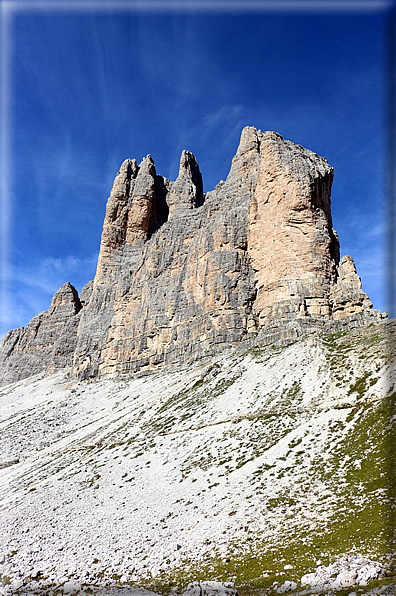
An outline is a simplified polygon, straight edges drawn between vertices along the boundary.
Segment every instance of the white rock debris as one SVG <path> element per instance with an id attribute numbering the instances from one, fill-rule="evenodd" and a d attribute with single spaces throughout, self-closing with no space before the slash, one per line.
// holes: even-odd
<path id="1" fill-rule="evenodd" d="M 350 440 L 361 412 L 375 412 L 383 396 L 394 390 L 394 375 L 376 342 L 364 340 L 357 329 L 345 339 L 345 350 L 334 357 L 329 343 L 314 334 L 286 348 L 222 355 L 208 364 L 139 377 L 78 382 L 68 377 L 68 368 L 44 379 L 39 375 L 2 388 L 0 398 L 0 461 L 20 460 L 0 470 L 0 594 L 83 593 L 91 586 L 95 593 L 149 596 L 149 592 L 137 590 L 144 580 L 151 588 L 181 571 L 187 579 L 200 581 L 185 588 L 186 595 L 211 596 L 219 576 L 196 576 L 198 566 L 253 554 L 257 557 L 286 546 L 300 537 L 324 535 L 341 510 L 359 511 L 370 498 L 384 504 L 387 492 L 381 489 L 367 495 L 359 485 L 355 492 L 346 482 L 358 459 L 362 464 L 379 437 L 366 436 L 367 449 L 341 454 L 335 467 L 332 457 L 343 441 Z M 271 592 L 314 591 L 365 585 L 385 574 L 385 562 L 375 557 L 376 537 L 364 553 L 350 545 L 351 554 L 316 552 L 304 568 L 317 570 L 298 576 L 295 560 L 282 560 L 277 568 L 262 567 L 262 578 L 278 579 Z M 225 594 L 233 596 L 236 588 L 230 583 L 224 583 Z M 361 391 L 361 379 L 370 379 Z M 238 577 L 229 577 L 233 581 L 238 588 Z M 177 585 L 179 595 L 184 585 Z"/>
<path id="2" fill-rule="evenodd" d="M 383 579 L 386 575 L 386 570 L 381 564 L 359 556 L 349 555 L 338 560 L 328 566 L 320 565 L 315 572 L 304 575 L 301 579 L 301 586 L 310 586 L 312 591 L 336 590 L 353 586 L 367 586 L 373 579 Z"/>

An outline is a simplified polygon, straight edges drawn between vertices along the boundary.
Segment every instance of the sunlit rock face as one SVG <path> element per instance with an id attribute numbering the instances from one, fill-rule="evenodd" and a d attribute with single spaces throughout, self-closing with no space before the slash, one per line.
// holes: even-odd
<path id="1" fill-rule="evenodd" d="M 139 164 L 133 158 L 124 161 L 116 177 L 108 200 L 95 279 L 84 287 L 78 309 L 72 315 L 71 331 L 66 333 L 67 359 L 73 358 L 73 374 L 85 378 L 99 375 L 114 376 L 165 365 L 188 363 L 230 347 L 287 343 L 312 330 L 344 329 L 382 318 L 363 292 L 351 256 L 340 261 L 338 237 L 332 226 L 330 199 L 333 171 L 325 159 L 273 132 L 262 132 L 250 126 L 243 128 L 240 142 L 227 179 L 204 195 L 201 171 L 193 154 L 183 150 L 178 178 L 173 182 L 157 174 L 152 156 L 148 155 Z M 7 373 L 1 377 L 3 382 L 20 378 L 16 363 L 36 346 L 37 357 L 34 372 L 40 365 L 40 354 L 43 349 L 42 370 L 54 371 L 64 361 L 62 350 L 58 347 L 55 355 L 48 356 L 48 338 L 33 340 L 30 334 L 31 321 L 27 329 L 10 332 L 4 339 L 0 352 Z M 58 341 L 60 333 L 53 335 L 51 347 Z"/>
<path id="2" fill-rule="evenodd" d="M 332 227 L 330 199 L 333 171 L 325 159 L 284 139 L 279 135 L 272 132 L 261 134 L 252 129 L 245 130 L 245 135 L 256 136 L 259 142 L 260 162 L 255 192 L 249 206 L 248 243 L 252 266 L 256 272 L 255 277 L 258 292 L 254 307 L 261 327 L 270 318 L 281 316 L 285 318 L 296 317 L 328 318 L 331 313 L 328 297 L 330 288 L 335 281 L 339 255 L 338 239 Z"/>

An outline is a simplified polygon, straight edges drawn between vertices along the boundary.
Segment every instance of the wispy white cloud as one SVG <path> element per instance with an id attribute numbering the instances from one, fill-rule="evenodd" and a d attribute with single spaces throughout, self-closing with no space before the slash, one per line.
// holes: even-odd
<path id="1" fill-rule="evenodd" d="M 6 276 L 6 272 L 9 261 L 10 233 L 10 210 L 9 189 L 10 163 L 10 127 L 11 123 L 10 112 L 10 56 L 11 52 L 10 35 L 10 23 L 9 12 L 2 1 L 0 7 L 0 317 L 5 315 L 8 309 L 8 303 L 10 298 Z"/>
<path id="2" fill-rule="evenodd" d="M 46 291 L 51 292 L 58 279 L 63 283 L 67 281 L 72 281 L 67 278 L 83 271 L 87 271 L 97 264 L 97 254 L 85 258 L 81 258 L 70 255 L 64 258 L 59 258 L 49 257 L 42 260 L 36 265 L 28 268 L 12 269 L 9 272 L 9 279 L 13 282 L 22 282 L 30 287 L 36 287 Z"/>
<path id="3" fill-rule="evenodd" d="M 67 280 L 80 292 L 83 286 L 90 280 L 86 278 L 87 272 L 91 273 L 90 279 L 94 276 L 97 260 L 97 253 L 84 258 L 80 258 L 73 255 L 62 258 L 49 257 L 22 267 L 8 267 L 5 273 L 6 280 L 12 292 L 13 299 L 8 301 L 1 313 L 0 320 L 0 335 L 6 333 L 9 329 L 27 325 L 31 318 L 40 312 L 49 308 L 52 296 Z"/>
<path id="4" fill-rule="evenodd" d="M 231 119 L 234 121 L 234 119 L 241 111 L 241 106 L 222 105 L 217 109 L 209 113 L 202 118 L 202 124 L 205 130 L 210 129 L 219 125 L 223 124 Z"/>

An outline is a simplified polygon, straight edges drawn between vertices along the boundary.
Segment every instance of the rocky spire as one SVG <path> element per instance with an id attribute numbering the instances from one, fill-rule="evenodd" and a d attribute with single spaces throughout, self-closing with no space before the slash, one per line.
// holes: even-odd
<path id="1" fill-rule="evenodd" d="M 168 201 L 169 211 L 169 218 L 176 213 L 180 214 L 182 211 L 195 208 L 201 206 L 204 200 L 203 193 L 203 185 L 202 176 L 200 172 L 199 167 L 194 155 L 190 152 L 184 150 L 181 155 L 179 171 L 178 177 L 175 182 L 171 183 Z"/>
<path id="2" fill-rule="evenodd" d="M 252 197 L 256 188 L 260 159 L 260 142 L 262 134 L 260 130 L 258 132 L 253 126 L 247 126 L 242 130 L 238 149 L 232 161 L 230 171 L 225 182 L 222 181 L 215 189 L 226 198 L 230 198 L 236 201 L 242 196 Z"/>
<path id="3" fill-rule="evenodd" d="M 155 184 L 156 174 L 154 162 L 150 154 L 146 156 L 138 166 L 138 172 L 133 184 L 130 186 L 128 205 L 128 216 L 126 230 L 126 242 L 132 245 L 137 245 L 141 244 L 147 240 L 151 221 L 155 205 Z"/>
<path id="4" fill-rule="evenodd" d="M 106 208 L 106 214 L 103 229 L 95 283 L 104 283 L 106 277 L 118 274 L 120 262 L 120 256 L 125 246 L 130 247 L 139 246 L 145 242 L 149 235 L 150 225 L 155 206 L 155 196 L 156 174 L 155 167 L 151 155 L 147 155 L 138 166 L 136 160 L 129 159 L 124 161 L 115 179 Z"/>
<path id="5" fill-rule="evenodd" d="M 352 315 L 365 311 L 370 311 L 373 305 L 368 296 L 362 289 L 361 279 L 357 273 L 353 258 L 346 254 L 341 260 L 338 269 L 338 274 L 337 283 L 330 289 L 330 300 L 332 307 L 332 317 L 336 320 L 344 319 Z"/>

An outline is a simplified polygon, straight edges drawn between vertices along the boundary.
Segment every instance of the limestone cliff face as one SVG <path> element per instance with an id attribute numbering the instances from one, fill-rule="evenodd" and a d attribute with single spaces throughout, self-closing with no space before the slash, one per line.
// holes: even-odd
<path id="1" fill-rule="evenodd" d="M 127 374 L 165 364 L 185 363 L 231 346 L 290 342 L 308 331 L 356 326 L 381 317 L 363 292 L 351 257 L 344 257 L 339 264 L 338 237 L 332 227 L 330 198 L 333 170 L 324 159 L 272 132 L 263 132 L 247 126 L 242 132 L 240 143 L 227 178 L 205 195 L 200 171 L 194 156 L 186 150 L 182 153 L 178 178 L 173 182 L 157 174 L 150 154 L 139 163 L 129 159 L 122 164 L 108 200 L 95 279 L 84 288 L 66 333 L 67 358 L 59 354 L 61 333 L 49 343 L 46 336 L 33 341 L 30 331 L 34 319 L 26 329 L 11 332 L 4 338 L 0 353 L 7 373 L 1 379 L 17 380 L 10 370 L 18 360 L 43 345 L 42 369 L 51 371 L 73 358 L 73 373 L 81 378 L 102 375 Z"/>
<path id="2" fill-rule="evenodd" d="M 331 313 L 328 297 L 331 284 L 335 283 L 339 254 L 338 239 L 332 227 L 330 199 L 333 171 L 324 158 L 287 141 L 275 133 L 258 134 L 260 144 L 260 162 L 255 193 L 249 207 L 248 242 L 252 266 L 256 273 L 255 278 L 258 294 L 253 308 L 262 327 L 270 317 L 282 315 L 286 317 L 328 317 Z"/>
<path id="3" fill-rule="evenodd" d="M 306 331 L 323 328 L 332 318 L 333 306 L 339 314 L 337 295 L 345 295 L 345 289 L 330 290 L 337 287 L 339 257 L 338 238 L 332 227 L 330 198 L 333 170 L 324 159 L 272 132 L 263 133 L 252 127 L 246 127 L 226 181 L 204 196 L 202 190 L 202 178 L 194 156 L 186 151 L 182 153 L 179 175 L 175 183 L 157 176 L 150 155 L 139 165 L 131 161 L 124 162 L 114 184 L 108 205 L 97 272 L 91 301 L 82 314 L 74 360 L 74 373 L 81 376 L 121 374 L 154 367 L 160 363 L 181 363 L 210 354 L 223 347 L 257 340 L 261 343 L 284 342 L 294 339 Z M 342 310 L 346 317 L 371 308 L 370 302 L 362 301 Z"/>

